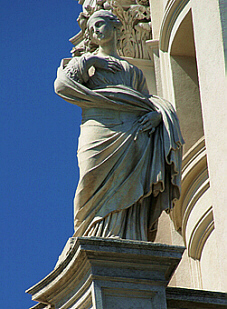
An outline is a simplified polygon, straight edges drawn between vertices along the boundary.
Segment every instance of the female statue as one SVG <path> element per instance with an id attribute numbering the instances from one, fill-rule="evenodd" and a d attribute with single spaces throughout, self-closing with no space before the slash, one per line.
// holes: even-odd
<path id="1" fill-rule="evenodd" d="M 118 29 L 122 26 L 120 22 L 110 11 L 100 10 L 92 14 L 88 21 L 87 26 L 91 42 L 99 47 L 92 53 L 85 53 L 80 57 L 73 57 L 65 67 L 63 63 L 58 71 L 58 76 L 55 82 L 55 92 L 65 100 L 82 107 L 82 122 L 78 150 L 78 159 L 80 171 L 80 177 L 74 200 L 75 222 L 75 236 L 116 237 L 137 240 L 152 240 L 158 218 L 163 210 L 169 211 L 173 206 L 174 200 L 180 197 L 180 188 L 181 152 L 183 141 L 180 131 L 177 117 L 172 106 L 164 100 L 154 96 L 149 96 L 143 72 L 118 56 L 116 46 Z"/>

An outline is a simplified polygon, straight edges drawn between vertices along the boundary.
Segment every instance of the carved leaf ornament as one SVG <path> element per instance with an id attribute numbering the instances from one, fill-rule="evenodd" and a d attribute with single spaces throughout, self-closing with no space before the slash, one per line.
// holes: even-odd
<path id="1" fill-rule="evenodd" d="M 122 5 L 122 1 L 118 0 L 96 0 L 96 7 L 87 6 L 84 12 L 79 14 L 78 22 L 83 34 L 84 39 L 82 43 L 74 47 L 72 52 L 74 56 L 79 55 L 83 53 L 88 51 L 93 52 L 98 46 L 92 46 L 86 29 L 87 23 L 88 18 L 94 13 L 92 12 L 102 9 L 111 10 L 119 19 L 122 23 L 122 27 L 119 39 L 118 46 L 118 51 L 121 56 L 146 59 L 149 59 L 149 56 L 145 42 L 152 38 L 150 15 L 149 1 L 144 0 L 133 1 L 129 1 L 135 4 L 130 4 L 126 7 Z M 80 46 L 83 45 L 83 48 Z"/>

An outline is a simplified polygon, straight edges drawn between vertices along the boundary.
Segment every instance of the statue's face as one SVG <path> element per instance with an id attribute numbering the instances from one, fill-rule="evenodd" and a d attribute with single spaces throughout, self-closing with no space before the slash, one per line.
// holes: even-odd
<path id="1" fill-rule="evenodd" d="M 92 42 L 100 46 L 105 45 L 112 41 L 115 38 L 114 33 L 114 29 L 113 23 L 101 17 L 96 17 L 89 22 L 89 32 Z"/>

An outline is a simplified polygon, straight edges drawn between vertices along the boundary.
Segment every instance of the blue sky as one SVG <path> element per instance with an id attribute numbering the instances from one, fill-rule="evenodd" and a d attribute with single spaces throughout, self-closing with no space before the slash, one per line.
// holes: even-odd
<path id="1" fill-rule="evenodd" d="M 68 238 L 73 235 L 73 199 L 78 179 L 78 172 L 76 154 L 80 120 L 80 109 L 64 101 L 53 92 L 53 84 L 61 58 L 69 57 L 72 46 L 68 39 L 79 31 L 76 19 L 81 6 L 74 0 L 42 0 L 36 1 L 0 0 L 1 7 L 0 18 L 1 39 L 0 90 L 1 95 L 0 114 L 1 189 L 0 198 L 1 207 L 0 224 L 1 241 L 0 282 L 0 307 L 10 309 L 28 308 L 35 304 L 24 291 L 39 281 L 52 270 L 63 247 Z"/>

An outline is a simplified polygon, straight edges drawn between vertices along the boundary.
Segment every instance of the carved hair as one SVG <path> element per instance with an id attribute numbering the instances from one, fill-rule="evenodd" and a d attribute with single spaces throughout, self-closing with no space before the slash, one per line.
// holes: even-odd
<path id="1" fill-rule="evenodd" d="M 120 32 L 122 27 L 122 23 L 121 22 L 116 15 L 114 15 L 111 11 L 105 10 L 97 10 L 99 11 L 95 11 L 89 18 L 87 22 L 87 29 L 85 32 L 85 42 L 86 52 L 90 51 L 91 52 L 95 51 L 98 47 L 97 45 L 96 45 L 92 42 L 91 41 L 89 30 L 89 25 L 92 20 L 97 18 L 101 18 L 106 20 L 112 23 L 112 24 L 116 30 L 117 35 L 117 39 L 120 38 Z"/>
<path id="2" fill-rule="evenodd" d="M 114 15 L 111 11 L 105 10 L 98 10 L 92 14 L 88 20 L 87 24 L 87 28 L 89 28 L 89 23 L 90 23 L 92 19 L 98 18 L 100 17 L 109 21 L 113 24 L 116 29 L 120 29 L 122 27 L 122 23 L 121 22 L 116 15 Z"/>

